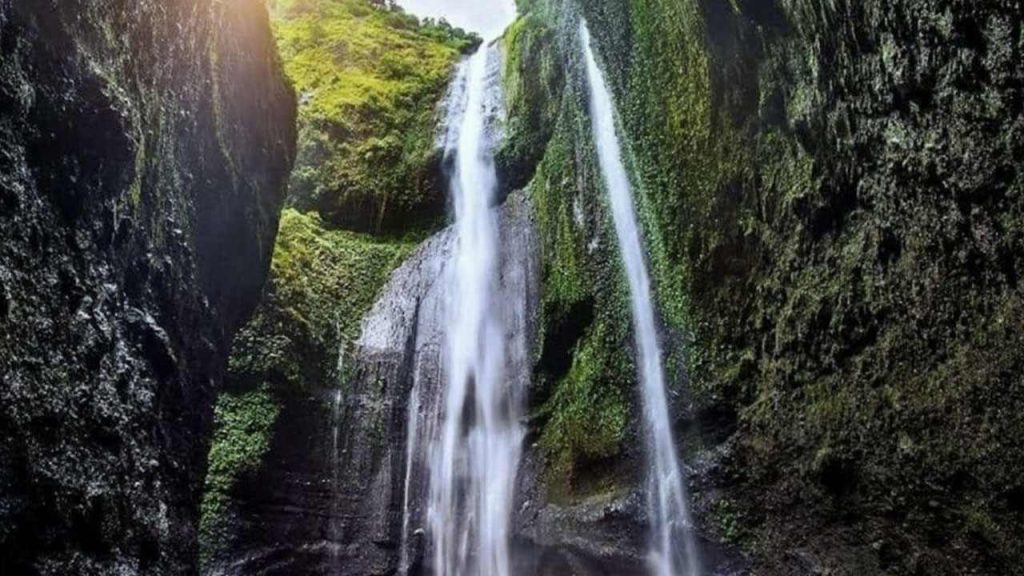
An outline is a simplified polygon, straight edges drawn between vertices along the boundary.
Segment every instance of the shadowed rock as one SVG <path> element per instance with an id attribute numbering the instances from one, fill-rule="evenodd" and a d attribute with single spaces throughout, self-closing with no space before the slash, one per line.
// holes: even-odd
<path id="1" fill-rule="evenodd" d="M 258 0 L 0 1 L 0 412 L 0 572 L 7 574 L 194 574 L 198 507 L 214 398 L 234 331 L 251 312 L 265 278 L 294 145 L 294 99 L 278 67 L 265 10 Z"/>

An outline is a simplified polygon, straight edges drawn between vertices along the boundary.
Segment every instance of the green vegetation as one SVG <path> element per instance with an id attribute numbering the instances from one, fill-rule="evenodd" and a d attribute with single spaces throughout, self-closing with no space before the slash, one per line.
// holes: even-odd
<path id="1" fill-rule="evenodd" d="M 511 125 L 556 127 L 534 142 L 513 130 L 506 151 L 527 166 L 544 149 L 530 189 L 543 242 L 544 292 L 539 431 L 559 483 L 568 476 L 569 496 L 581 495 L 573 473 L 594 458 L 621 462 L 634 439 L 618 422 L 636 408 L 627 358 L 628 333 L 611 337 L 608 329 L 629 316 L 615 312 L 617 263 L 584 129 L 575 26 L 585 14 L 615 94 L 665 330 L 667 361 L 676 383 L 683 368 L 690 377 L 696 415 L 714 424 L 731 449 L 719 477 L 726 499 L 702 504 L 712 529 L 751 550 L 765 575 L 792 572 L 778 551 L 804 547 L 825 572 L 871 574 L 1009 573 L 1023 562 L 1024 549 L 1012 535 L 1022 529 L 1024 453 L 1021 446 L 1024 301 L 1019 279 L 1024 263 L 1024 221 L 1019 156 L 1024 148 L 1024 120 L 1008 106 L 1018 100 L 1020 16 L 1004 3 L 968 8 L 914 1 L 828 4 L 797 0 L 752 9 L 741 3 L 588 0 L 577 6 L 558 0 L 533 0 L 519 4 L 527 12 L 507 36 Z M 562 61 L 567 87 L 555 88 L 556 108 L 544 83 L 521 78 L 522 62 Z M 938 47 L 925 60 L 907 45 Z M 522 41 L 552 33 L 557 42 Z"/>
<path id="2" fill-rule="evenodd" d="M 359 323 L 393 270 L 408 256 L 416 243 L 414 238 L 400 240 L 384 239 L 353 232 L 327 229 L 319 216 L 286 209 L 283 214 L 272 263 L 270 283 L 264 300 L 253 319 L 237 336 L 230 362 L 229 383 L 266 382 L 281 390 L 330 386 L 343 376 L 337 373 L 338 354 L 345 352 L 358 335 Z"/>
<path id="3" fill-rule="evenodd" d="M 636 442 L 636 422 L 628 416 L 638 410 L 627 294 L 603 187 L 591 147 L 578 50 L 578 13 L 556 0 L 529 2 L 528 10 L 506 33 L 506 92 L 509 103 L 508 140 L 498 158 L 516 176 L 538 166 L 530 187 L 542 240 L 544 271 L 542 345 L 538 379 L 544 383 L 540 408 L 542 444 L 551 456 L 550 486 L 568 497 L 585 496 L 586 490 L 610 488 L 606 481 L 577 486 L 575 470 L 587 469 L 587 475 L 617 474 L 613 466 L 594 471 L 587 466 L 594 461 L 623 462 Z M 717 122 L 711 111 L 709 62 L 701 36 L 702 19 L 698 7 L 689 3 L 633 3 L 629 9 L 612 2 L 593 2 L 583 7 L 599 45 L 599 57 L 615 74 L 609 75 L 619 101 L 627 104 L 619 109 L 634 174 L 641 220 L 649 246 L 657 299 L 677 342 L 685 328 L 689 276 L 683 262 L 708 232 L 706 200 L 738 171 L 735 153 L 728 151 L 731 135 L 728 123 Z M 669 348 L 671 381 L 679 381 L 686 356 Z"/>
<path id="4" fill-rule="evenodd" d="M 518 19 L 503 37 L 507 51 L 504 74 L 508 112 L 506 141 L 498 153 L 498 161 L 511 187 L 529 179 L 528 188 L 540 235 L 542 258 L 542 316 L 536 390 L 532 396 L 542 446 L 550 459 L 545 477 L 551 497 L 569 502 L 592 491 L 608 492 L 621 488 L 621 464 L 636 428 L 633 414 L 634 370 L 627 289 L 621 270 L 603 188 L 597 183 L 597 166 L 582 101 L 576 97 L 571 82 L 575 69 L 564 69 L 555 24 L 532 12 Z"/>
<path id="5" fill-rule="evenodd" d="M 1004 6 L 942 7 L 914 0 L 818 3 L 792 0 L 750 14 L 742 2 L 530 0 L 505 37 L 506 138 L 496 158 L 505 184 L 528 189 L 542 249 L 542 309 L 531 422 L 547 458 L 546 484 L 554 500 L 570 501 L 627 487 L 637 456 L 637 403 L 627 291 L 590 138 L 575 26 L 586 15 L 616 100 L 662 320 L 664 349 L 681 437 L 717 446 L 695 503 L 708 530 L 752 553 L 759 574 L 791 574 L 794 560 L 779 553 L 800 548 L 823 573 L 900 574 L 1011 573 L 1024 556 L 1017 534 L 1024 530 L 1024 401 L 1019 378 L 1024 371 L 1024 219 L 1019 159 L 1024 153 L 1024 124 L 1019 111 L 1021 24 Z M 331 226 L 421 234 L 438 220 L 442 205 L 432 148 L 434 107 L 456 56 L 473 41 L 442 26 L 419 26 L 402 14 L 351 1 L 296 2 L 279 6 L 282 50 L 303 101 L 303 153 L 295 179 L 295 206 L 323 214 L 285 213 L 266 303 L 238 340 L 229 382 L 240 391 L 267 393 L 339 382 L 336 361 L 390 270 L 409 253 L 413 243 L 332 230 Z M 239 458 L 223 458 L 214 486 L 240 474 Z M 217 413 L 220 422 L 262 422 L 263 411 L 229 420 L 235 396 Z M 932 48 L 926 60 L 898 47 L 923 40 Z M 354 26 L 343 44 L 329 40 Z"/>
<path id="6" fill-rule="evenodd" d="M 299 150 L 289 198 L 290 207 L 282 215 L 267 287 L 257 312 L 237 336 L 230 359 L 226 390 L 219 398 L 203 508 L 203 555 L 208 561 L 225 542 L 224 528 L 230 508 L 232 487 L 239 478 L 258 469 L 273 436 L 276 416 L 294 394 L 344 385 L 346 360 L 358 335 L 361 320 L 394 269 L 409 255 L 419 240 L 442 220 L 444 207 L 435 148 L 436 108 L 460 54 L 476 45 L 480 40 L 443 22 L 420 21 L 388 3 L 365 0 L 280 0 L 273 2 L 274 28 L 282 60 L 299 96 Z"/>
<path id="7" fill-rule="evenodd" d="M 607 324 L 600 322 L 593 327 L 594 333 L 586 334 L 571 353 L 572 363 L 568 373 L 557 383 L 552 396 L 540 412 L 548 417 L 540 443 L 553 458 L 547 480 L 555 495 L 567 500 L 577 494 L 581 483 L 595 480 L 580 473 L 591 462 L 606 460 L 620 455 L 629 424 L 631 374 L 623 370 L 623 366 L 631 366 L 624 356 L 609 353 L 613 346 L 621 344 L 620 340 L 606 337 Z"/>
<path id="8" fill-rule="evenodd" d="M 496 162 L 502 183 L 511 189 L 518 189 L 527 184 L 535 168 L 543 156 L 557 120 L 564 86 L 564 71 L 557 51 L 555 34 L 539 16 L 528 14 L 513 23 L 504 34 L 503 39 L 505 59 L 503 72 L 505 99 L 508 119 L 505 126 L 505 138 L 496 154 Z"/>
<path id="9" fill-rule="evenodd" d="M 269 448 L 272 431 L 279 409 L 265 386 L 253 391 L 241 393 L 227 393 L 220 395 L 215 409 L 214 424 L 215 432 L 208 458 L 208 469 L 201 510 L 202 516 L 201 528 L 203 544 L 216 541 L 218 531 L 222 529 L 220 522 L 230 501 L 230 489 L 239 476 L 257 469 L 262 458 Z M 204 546 L 204 557 L 209 557 L 210 551 Z"/>
<path id="10" fill-rule="evenodd" d="M 370 232 L 399 231 L 435 226 L 444 216 L 445 198 L 440 173 L 440 157 L 435 145 L 437 109 L 458 56 L 479 44 L 479 39 L 445 23 L 420 20 L 399 10 L 366 0 L 297 0 L 276 3 L 274 29 L 285 68 L 299 95 L 299 152 L 291 183 L 291 204 L 302 210 L 316 210 L 332 225 Z"/>
<path id="11" fill-rule="evenodd" d="M 339 355 L 349 355 L 363 319 L 392 271 L 409 255 L 417 243 L 415 238 L 398 240 L 384 239 L 354 232 L 326 228 L 320 216 L 287 209 L 283 212 L 272 262 L 270 278 L 264 298 L 251 321 L 238 333 L 229 362 L 227 390 L 219 396 L 216 410 L 215 433 L 210 453 L 202 514 L 204 560 L 208 560 L 225 543 L 222 533 L 234 483 L 244 474 L 258 470 L 271 440 L 278 411 L 293 393 L 343 385 L 345 375 L 338 372 L 340 366 L 352 363 L 339 362 Z"/>
<path id="12" fill-rule="evenodd" d="M 564 113 L 529 190 L 537 214 L 543 252 L 541 353 L 538 378 L 541 382 L 539 414 L 542 418 L 541 444 L 553 459 L 546 478 L 555 495 L 569 500 L 578 493 L 579 482 L 604 485 L 600 480 L 580 475 L 591 463 L 621 455 L 629 435 L 634 363 L 626 351 L 631 349 L 628 297 L 615 251 L 611 229 L 603 224 L 608 214 L 599 187 L 591 185 L 580 191 L 572 186 L 583 176 L 576 172 L 573 126 L 579 125 L 569 119 L 579 113 L 575 102 L 566 97 Z M 588 147 L 590 165 L 597 161 Z M 594 249 L 596 236 L 600 249 Z"/>

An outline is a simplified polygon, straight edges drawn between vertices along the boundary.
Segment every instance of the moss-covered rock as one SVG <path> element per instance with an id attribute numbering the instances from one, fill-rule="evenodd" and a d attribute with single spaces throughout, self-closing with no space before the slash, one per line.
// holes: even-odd
<path id="1" fill-rule="evenodd" d="M 530 187 L 544 244 L 545 310 L 538 431 L 558 465 L 582 466 L 595 449 L 571 431 L 588 430 L 586 441 L 619 438 L 620 446 L 635 445 L 635 438 L 594 431 L 622 412 L 611 391 L 621 389 L 623 402 L 635 406 L 630 369 L 579 383 L 628 348 L 628 332 L 603 351 L 580 341 L 600 333 L 614 283 L 595 282 L 603 268 L 614 279 L 615 256 L 595 185 L 578 90 L 576 24 L 586 15 L 616 99 L 659 304 L 675 396 L 688 397 L 679 373 L 685 368 L 704 437 L 687 436 L 684 417 L 678 436 L 710 445 L 728 437 L 725 463 L 699 479 L 696 498 L 706 529 L 747 546 L 761 573 L 919 574 L 1011 573 L 1024 562 L 1014 534 L 1021 526 L 1020 481 L 1024 455 L 1016 444 L 1022 425 L 1021 351 L 1022 183 L 1019 167 L 1023 144 L 1021 12 L 1015 2 L 776 2 L 535 0 L 520 3 L 527 16 L 518 26 L 557 29 L 552 47 L 567 72 L 554 130 Z M 583 405 L 595 417 L 566 427 Z M 506 77 L 526 91 L 541 92 L 510 72 Z M 599 450 L 620 463 L 628 450 Z M 549 119 L 549 107 L 531 104 L 533 114 Z M 728 497 L 711 503 L 708 496 L 721 491 Z M 518 153 L 528 164 L 535 152 Z"/>
<path id="2" fill-rule="evenodd" d="M 262 519 L 265 504 L 272 498 L 319 499 L 329 507 L 329 497 L 319 493 L 322 483 L 332 476 L 326 454 L 306 454 L 283 444 L 309 442 L 300 437 L 336 418 L 334 400 L 347 380 L 351 348 L 359 332 L 361 320 L 392 271 L 410 254 L 418 239 L 443 222 L 446 205 L 437 142 L 437 107 L 460 55 L 478 44 L 479 39 L 443 22 L 421 21 L 393 6 L 369 0 L 279 0 L 273 3 L 273 23 L 284 66 L 299 95 L 299 152 L 290 183 L 289 208 L 283 214 L 265 297 L 251 322 L 237 336 L 231 357 L 226 391 L 217 405 L 220 417 L 205 494 L 203 558 L 207 571 L 232 561 L 232 554 L 243 555 L 262 538 L 287 531 L 290 522 L 305 522 L 313 530 L 321 511 L 295 506 L 295 518 Z M 265 430 L 245 432 L 260 446 L 246 458 L 226 458 L 239 434 L 229 423 L 266 423 Z M 296 494 L 297 477 L 305 478 L 311 495 Z M 257 396 L 269 402 L 273 418 L 262 403 L 240 401 Z M 250 525 L 262 526 L 260 536 L 245 532 Z"/>
<path id="3" fill-rule="evenodd" d="M 436 143 L 438 106 L 459 55 L 479 45 L 479 39 L 443 22 L 421 21 L 397 8 L 366 0 L 297 0 L 276 3 L 274 29 L 286 68 L 300 98 L 299 154 L 291 181 L 291 204 L 302 210 L 316 210 L 332 225 L 365 232 L 407 232 L 412 229 L 434 226 L 444 218 L 446 203 L 441 171 L 441 153 Z"/>
<path id="4" fill-rule="evenodd" d="M 295 142 L 295 101 L 279 66 L 265 7 L 258 1 L 107 0 L 95 2 L 0 1 L 0 438 L 0 573 L 68 575 L 80 574 L 163 575 L 192 574 L 196 569 L 199 502 L 216 392 L 221 382 L 232 336 L 255 307 L 267 270 Z"/>
<path id="5" fill-rule="evenodd" d="M 522 189 L 530 181 L 556 125 L 564 86 L 564 72 L 557 48 L 555 31 L 538 15 L 528 13 L 517 20 L 505 31 L 502 39 L 505 58 L 503 65 L 504 94 L 508 121 L 504 125 L 505 136 L 495 154 L 497 169 L 502 187 L 512 190 Z"/>
<path id="6" fill-rule="evenodd" d="M 240 331 L 231 354 L 226 389 L 218 399 L 214 441 L 209 455 L 210 469 L 204 491 L 203 526 L 203 561 L 209 568 L 233 552 L 234 524 L 250 521 L 246 515 L 281 488 L 264 481 L 264 466 L 274 468 L 282 458 L 270 450 L 278 431 L 296 427 L 289 419 L 318 417 L 330 421 L 330 408 L 310 399 L 334 397 L 332 391 L 341 389 L 346 381 L 345 366 L 351 366 L 352 345 L 359 334 L 360 322 L 394 269 L 405 259 L 416 245 L 415 237 L 407 240 L 384 239 L 354 232 L 328 229 L 318 215 L 287 208 L 283 213 L 264 298 L 250 323 Z M 308 454 L 304 465 L 313 468 L 327 466 L 329 461 L 317 462 L 315 454 Z M 264 525 L 265 531 L 274 531 L 274 526 Z"/>
<path id="7" fill-rule="evenodd" d="M 318 215 L 286 209 L 283 214 L 272 262 L 270 280 L 264 298 L 253 319 L 237 336 L 231 358 L 228 386 L 252 387 L 252 383 L 266 382 L 278 389 L 299 389 L 330 385 L 339 381 L 339 354 L 343 356 L 358 335 L 361 319 L 394 268 L 398 266 L 417 243 L 414 236 L 404 239 L 381 238 L 349 231 L 328 229 Z"/>
<path id="8" fill-rule="evenodd" d="M 759 126 L 754 137 L 752 175 L 736 205 L 748 217 L 731 232 L 746 263 L 727 276 L 710 266 L 702 270 L 703 286 L 692 293 L 705 318 L 699 340 L 730 350 L 728 355 L 708 355 L 708 376 L 743 392 L 740 468 L 745 489 L 774 495 L 756 506 L 768 535 L 754 545 L 761 551 L 804 543 L 815 563 L 842 573 L 1008 574 L 1024 563 L 1024 550 L 1010 537 L 1024 519 L 1015 503 L 1024 453 L 1006 443 L 1023 424 L 1013 407 L 1021 403 L 1020 305 L 1022 188 L 1019 167 L 1024 118 L 1005 104 L 1020 99 L 1024 79 L 1012 38 L 1021 25 L 1021 12 L 1010 3 L 960 4 L 908 1 L 895 3 L 842 3 L 820 11 L 803 2 L 781 3 L 769 14 L 741 6 L 740 21 L 768 32 L 755 68 L 723 57 L 721 68 L 745 69 L 756 77 L 758 110 L 722 109 Z M 724 72 L 723 100 L 740 92 Z M 738 326 L 749 326 L 744 338 L 735 338 Z M 806 510 L 806 517 L 792 518 L 793 509 Z M 775 557 L 775 570 L 788 569 Z"/>
<path id="9" fill-rule="evenodd" d="M 637 429 L 628 293 L 617 254 L 616 243 L 590 137 L 578 61 L 571 58 L 575 26 L 570 12 L 562 12 L 559 7 L 538 4 L 522 15 L 505 34 L 506 59 L 504 77 L 508 102 L 506 139 L 498 152 L 498 163 L 510 187 L 527 183 L 540 237 L 542 272 L 542 314 L 535 383 L 530 395 L 534 426 L 547 461 L 542 476 L 550 499 L 568 504 L 595 491 L 614 491 L 622 488 L 621 479 L 633 477 L 637 467 L 629 465 L 637 453 Z"/>
<path id="10" fill-rule="evenodd" d="M 254 472 L 259 466 L 270 446 L 270 437 L 280 409 L 265 386 L 253 391 L 237 393 L 227 392 L 220 395 L 215 409 L 214 424 L 215 433 L 208 458 L 208 471 L 203 493 L 201 524 L 201 541 L 204 546 L 203 552 L 205 561 L 211 552 L 208 544 L 226 538 L 222 532 L 228 528 L 224 520 L 230 500 L 230 490 L 241 475 Z"/>

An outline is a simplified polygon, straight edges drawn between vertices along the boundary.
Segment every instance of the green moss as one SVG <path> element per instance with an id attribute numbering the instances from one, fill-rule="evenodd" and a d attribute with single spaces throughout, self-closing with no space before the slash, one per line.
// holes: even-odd
<path id="1" fill-rule="evenodd" d="M 552 134 L 557 120 L 564 83 L 564 72 L 556 47 L 555 33 L 541 17 L 527 14 L 514 22 L 506 31 L 503 38 L 505 56 L 503 74 L 507 115 L 504 140 L 496 153 L 496 161 L 503 184 L 515 190 L 525 185 L 533 175 L 533 171 L 545 153 L 545 147 Z"/>
<path id="2" fill-rule="evenodd" d="M 557 0 L 528 3 L 528 12 L 507 31 L 505 80 L 512 128 L 501 152 L 529 167 L 541 150 L 539 166 L 529 188 L 543 245 L 543 309 L 539 379 L 544 382 L 541 436 L 552 463 L 550 483 L 567 485 L 566 496 L 584 495 L 575 490 L 574 475 L 596 459 L 623 457 L 637 425 L 625 416 L 636 411 L 637 396 L 628 295 L 607 203 L 591 141 L 577 34 L 578 10 Z M 623 5 L 595 0 L 581 6 L 597 42 L 598 58 L 608 70 L 619 111 L 628 164 L 632 166 L 640 219 L 646 235 L 659 309 L 675 334 L 693 327 L 687 313 L 694 261 L 702 257 L 702 244 L 713 242 L 716 229 L 705 224 L 718 213 L 717 190 L 740 175 L 744 148 L 729 149 L 736 137 L 730 124 L 712 110 L 710 60 L 705 48 L 702 14 L 697 3 L 644 1 Z M 666 365 L 675 380 L 700 354 L 669 347 Z M 547 70 L 559 70 L 566 80 L 556 83 L 543 80 Z M 569 359 L 560 361 L 550 349 L 563 348 Z M 552 373 L 552 367 L 569 366 L 565 374 Z M 520 125 L 532 138 L 520 136 L 515 127 Z"/>
<path id="3" fill-rule="evenodd" d="M 747 53 L 734 51 L 736 38 L 719 32 L 712 111 L 750 128 L 739 179 L 718 191 L 717 233 L 706 238 L 689 267 L 688 312 L 697 345 L 697 383 L 740 414 L 736 470 L 745 481 L 733 500 L 756 527 L 740 539 L 759 541 L 758 554 L 778 562 L 776 550 L 806 545 L 826 570 L 848 570 L 851 554 L 863 559 L 861 573 L 914 574 L 1003 573 L 1024 555 L 1009 535 L 1023 523 L 1005 499 L 1021 485 L 1008 477 L 1024 469 L 1024 452 L 1004 441 L 1020 433 L 1019 394 L 1021 305 L 1021 180 L 1011 170 L 1022 138 L 996 124 L 1021 126 L 1020 116 L 991 123 L 1002 89 L 990 81 L 1010 69 L 1001 60 L 1003 11 L 991 4 L 980 11 L 918 2 L 821 4 L 796 0 L 776 6 L 789 34 L 767 32 Z M 904 46 L 933 43 L 945 47 L 922 60 Z M 965 59 L 978 63 L 972 72 L 959 66 Z"/>
<path id="4" fill-rule="evenodd" d="M 202 542 L 212 544 L 217 541 L 225 511 L 230 501 L 230 490 L 237 478 L 241 475 L 258 469 L 262 458 L 269 448 L 273 425 L 277 417 L 279 409 L 267 388 L 263 386 L 256 390 L 245 393 L 220 395 L 215 408 L 214 422 L 215 432 L 208 458 L 208 468 L 201 509 L 201 522 Z M 204 545 L 203 556 L 207 557 L 213 552 Z"/>
<path id="5" fill-rule="evenodd" d="M 567 312 L 573 305 L 590 296 L 593 286 L 588 286 L 585 281 L 586 241 L 585 235 L 586 231 L 581 210 L 582 195 L 576 189 L 575 154 L 569 121 L 567 115 L 559 125 L 555 136 L 546 150 L 545 158 L 530 186 L 530 193 L 537 214 L 543 249 L 543 262 L 545 266 L 543 297 L 545 309 L 555 308 Z"/>
<path id="6" fill-rule="evenodd" d="M 624 79 L 612 83 L 616 93 L 629 163 L 633 170 L 638 212 L 645 232 L 655 293 L 660 310 L 672 329 L 693 331 L 698 319 L 690 316 L 689 298 L 695 289 L 694 269 L 705 265 L 710 246 L 720 242 L 721 228 L 716 223 L 732 215 L 719 190 L 740 176 L 746 151 L 730 121 L 713 108 L 711 62 L 707 50 L 702 9 L 696 1 L 672 2 L 649 0 L 631 3 L 626 31 L 598 33 L 598 53 L 609 70 L 627 69 Z M 629 49 L 625 53 L 617 50 L 627 34 Z"/>
<path id="7" fill-rule="evenodd" d="M 622 485 L 618 467 L 594 468 L 590 465 L 624 455 L 634 429 L 634 374 L 627 290 L 615 243 L 606 197 L 600 183 L 583 100 L 578 98 L 571 82 L 575 69 L 562 69 L 561 47 L 554 37 L 560 24 L 531 13 L 519 19 L 506 33 L 505 85 L 509 104 L 508 138 L 498 156 L 521 175 L 533 175 L 528 188 L 540 238 L 542 257 L 542 316 L 534 413 L 549 466 L 545 479 L 552 497 L 569 501 L 615 490 Z M 544 79 L 545 70 L 569 76 L 550 81 Z"/>
<path id="8" fill-rule="evenodd" d="M 746 538 L 749 520 L 745 515 L 742 508 L 733 501 L 727 498 L 715 501 L 712 513 L 715 524 L 714 528 L 723 542 L 734 544 L 741 542 Z"/>
<path id="9" fill-rule="evenodd" d="M 347 353 L 358 334 L 360 322 L 394 269 L 409 255 L 416 244 L 416 236 L 399 240 L 384 239 L 347 231 L 326 229 L 319 216 L 286 209 L 282 215 L 279 233 L 272 262 L 269 289 L 253 320 L 238 335 L 230 362 L 229 380 L 235 382 L 269 382 L 282 389 L 329 386 L 338 381 L 339 353 Z"/>
<path id="10" fill-rule="evenodd" d="M 579 343 L 574 351 L 570 371 L 557 386 L 551 399 L 541 408 L 541 414 L 549 417 L 541 437 L 541 445 L 553 458 L 548 474 L 548 486 L 561 488 L 564 494 L 571 494 L 573 485 L 583 479 L 577 477 L 577 470 L 588 463 L 618 455 L 628 429 L 630 373 L 622 371 L 624 356 L 609 353 L 613 343 L 607 342 L 608 330 L 600 321 Z"/>
<path id="11" fill-rule="evenodd" d="M 267 449 L 277 412 L 290 396 L 312 390 L 342 386 L 347 376 L 343 372 L 360 328 L 360 323 L 393 271 L 409 255 L 418 242 L 415 236 L 396 240 L 325 228 L 320 216 L 287 209 L 283 212 L 272 262 L 270 278 L 264 298 L 252 320 L 237 335 L 230 360 L 226 391 L 219 396 L 203 504 L 202 545 L 205 560 L 226 544 L 222 533 L 224 516 L 231 503 L 231 488 L 241 475 L 258 468 Z"/>
<path id="12" fill-rule="evenodd" d="M 445 203 L 435 142 L 436 110 L 458 57 L 480 40 L 444 23 L 422 22 L 396 8 L 383 9 L 368 0 L 319 0 L 278 4 L 274 27 L 284 65 L 300 97 L 299 153 L 291 184 L 291 203 L 304 210 L 316 209 L 330 222 L 353 229 L 403 231 L 419 226 L 432 226 L 443 217 Z"/>

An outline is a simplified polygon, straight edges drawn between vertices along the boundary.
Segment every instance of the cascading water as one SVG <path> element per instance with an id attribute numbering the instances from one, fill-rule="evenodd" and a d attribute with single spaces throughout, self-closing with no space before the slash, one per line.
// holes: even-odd
<path id="1" fill-rule="evenodd" d="M 332 474 L 332 510 L 330 522 L 332 541 L 330 548 L 330 561 L 332 571 L 336 573 L 340 570 L 340 548 L 337 544 L 342 531 L 339 520 L 339 513 L 338 506 L 340 502 L 341 483 L 340 468 L 341 455 L 340 450 L 340 434 L 342 423 L 343 411 L 342 407 L 343 395 L 341 386 L 342 382 L 338 381 L 338 387 L 334 390 L 331 402 L 332 422 L 331 466 Z M 343 378 L 344 368 L 345 346 L 340 345 L 337 353 L 336 372 L 339 379 Z"/>
<path id="2" fill-rule="evenodd" d="M 510 572 L 510 525 L 514 485 L 523 434 L 519 420 L 520 398 L 507 377 L 506 342 L 502 303 L 496 301 L 499 286 L 498 211 L 494 209 L 497 181 L 493 159 L 493 138 L 487 127 L 496 110 L 497 49 L 484 46 L 469 60 L 463 94 L 465 107 L 449 107 L 461 116 L 455 148 L 455 163 L 450 185 L 455 211 L 456 244 L 448 276 L 447 326 L 445 367 L 447 377 L 442 419 L 431 450 L 428 521 L 434 573 L 440 576 L 480 575 L 507 576 Z"/>
<path id="3" fill-rule="evenodd" d="M 592 50 L 589 32 L 584 21 L 579 29 L 588 79 L 592 128 L 600 166 L 608 192 L 621 254 L 628 278 L 647 433 L 647 455 L 649 462 L 648 512 L 650 517 L 652 536 L 650 557 L 653 571 L 657 576 L 699 576 L 701 571 L 681 469 L 673 440 L 654 313 L 651 303 L 650 280 L 645 265 L 641 238 L 634 211 L 631 187 L 623 161 L 615 126 L 613 101 Z"/>
<path id="4" fill-rule="evenodd" d="M 406 444 L 406 463 L 403 493 L 403 512 L 399 567 L 399 574 L 408 574 L 410 569 L 409 541 L 410 537 L 412 481 L 415 458 L 419 435 L 419 412 L 420 408 L 419 393 L 419 388 L 414 385 L 410 394 L 407 419 Z"/>

